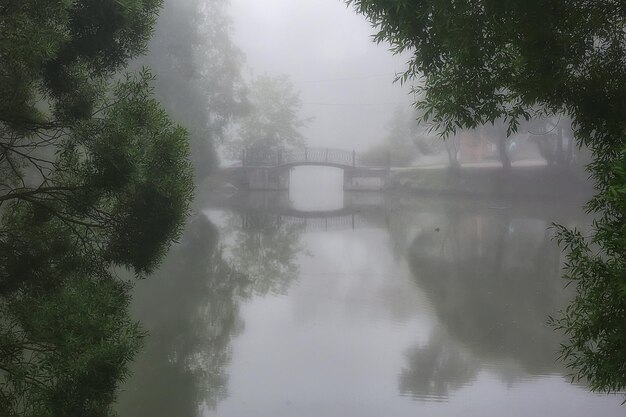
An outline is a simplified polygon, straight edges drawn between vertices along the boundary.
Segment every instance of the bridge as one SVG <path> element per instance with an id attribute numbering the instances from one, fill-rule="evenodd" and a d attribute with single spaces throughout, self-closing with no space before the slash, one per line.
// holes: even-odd
<path id="1" fill-rule="evenodd" d="M 284 190 L 289 188 L 289 174 L 292 168 L 300 166 L 326 166 L 342 169 L 344 174 L 343 189 L 352 191 L 365 190 L 381 190 L 386 188 L 390 166 L 390 159 L 388 153 L 382 162 L 365 158 L 361 154 L 353 151 L 329 148 L 315 148 L 305 147 L 286 151 L 271 152 L 247 149 L 242 153 L 241 168 L 245 173 L 245 184 L 248 189 L 257 190 Z"/>
<path id="2" fill-rule="evenodd" d="M 273 153 L 257 151 L 248 149 L 243 151 L 242 156 L 242 166 L 246 167 L 272 167 L 313 165 L 320 166 L 330 166 L 344 169 L 353 168 L 389 168 L 390 164 L 390 159 L 389 154 L 385 154 L 385 159 L 376 161 L 365 157 L 362 153 L 340 149 L 313 147 L 305 147 L 303 148 Z"/>

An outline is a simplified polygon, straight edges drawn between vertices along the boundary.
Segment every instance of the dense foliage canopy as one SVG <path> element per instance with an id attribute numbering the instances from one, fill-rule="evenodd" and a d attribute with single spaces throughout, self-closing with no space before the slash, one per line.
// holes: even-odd
<path id="1" fill-rule="evenodd" d="M 589 146 L 594 159 L 588 167 L 598 192 L 586 207 L 597 217 L 590 235 L 557 226 L 559 240 L 566 251 L 566 277 L 577 287 L 577 297 L 554 323 L 565 331 L 570 340 L 562 347 L 562 357 L 576 372 L 576 377 L 587 380 L 593 390 L 616 391 L 626 389 L 626 29 L 626 4 L 619 0 L 508 0 L 455 1 L 451 0 L 346 0 L 359 12 L 367 15 L 378 31 L 374 37 L 377 42 L 389 41 L 395 53 L 408 52 L 411 56 L 406 72 L 400 77 L 401 81 L 416 80 L 417 106 L 424 112 L 424 120 L 435 122 L 444 137 L 459 128 L 471 128 L 501 119 L 507 123 L 509 133 L 514 132 L 520 120 L 542 115 L 563 114 L 571 116 L 578 145 Z"/>
<path id="2" fill-rule="evenodd" d="M 192 192 L 192 178 L 186 130 L 174 125 L 152 95 L 152 76 L 147 69 L 135 75 L 116 76 L 129 60 L 144 50 L 157 16 L 160 0 L 44 1 L 6 1 L 0 7 L 0 170 L 0 416 L 59 416 L 108 415 L 117 385 L 126 373 L 126 364 L 139 347 L 141 332 L 128 315 L 128 284 L 115 277 L 115 268 L 126 268 L 141 276 L 153 271 L 170 243 L 179 235 Z"/>

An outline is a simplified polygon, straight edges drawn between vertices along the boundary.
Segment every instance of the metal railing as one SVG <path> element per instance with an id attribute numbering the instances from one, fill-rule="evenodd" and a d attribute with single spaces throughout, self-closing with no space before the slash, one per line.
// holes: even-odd
<path id="1" fill-rule="evenodd" d="M 390 165 L 390 160 L 388 156 L 384 162 L 371 162 L 364 158 L 353 150 L 351 151 L 339 149 L 312 147 L 314 148 L 307 147 L 288 151 L 268 152 L 262 152 L 251 150 L 244 150 L 242 154 L 242 166 L 247 167 L 268 167 L 292 165 L 303 165 L 310 164 L 336 166 L 349 168 L 364 167 L 383 167 L 388 168 Z"/>

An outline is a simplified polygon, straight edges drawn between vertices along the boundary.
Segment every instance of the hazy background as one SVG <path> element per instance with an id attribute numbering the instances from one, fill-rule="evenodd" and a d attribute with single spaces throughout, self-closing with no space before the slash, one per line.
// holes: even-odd
<path id="1" fill-rule="evenodd" d="M 385 128 L 397 106 L 410 107 L 409 87 L 392 83 L 396 74 L 404 70 L 406 59 L 401 56 L 393 56 L 385 44 L 377 45 L 370 39 L 373 31 L 368 22 L 339 0 L 231 0 L 231 14 L 233 21 L 233 41 L 246 55 L 244 74 L 247 79 L 252 75 L 288 75 L 297 90 L 301 91 L 302 116 L 314 118 L 302 132 L 311 146 L 324 146 L 363 150 L 374 143 L 381 142 L 387 132 Z"/>

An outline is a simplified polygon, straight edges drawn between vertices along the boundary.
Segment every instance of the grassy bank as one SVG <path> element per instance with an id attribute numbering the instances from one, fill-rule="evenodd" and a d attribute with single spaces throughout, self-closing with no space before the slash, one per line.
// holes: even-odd
<path id="1" fill-rule="evenodd" d="M 390 174 L 390 189 L 394 191 L 427 194 L 455 195 L 473 197 L 492 197 L 512 199 L 521 199 L 578 200 L 589 198 L 593 190 L 583 171 L 574 169 L 566 171 L 562 171 L 548 167 L 513 167 L 510 171 L 506 171 L 499 167 L 484 167 L 470 166 L 454 170 L 446 167 L 426 168 L 417 168 L 394 171 Z"/>

